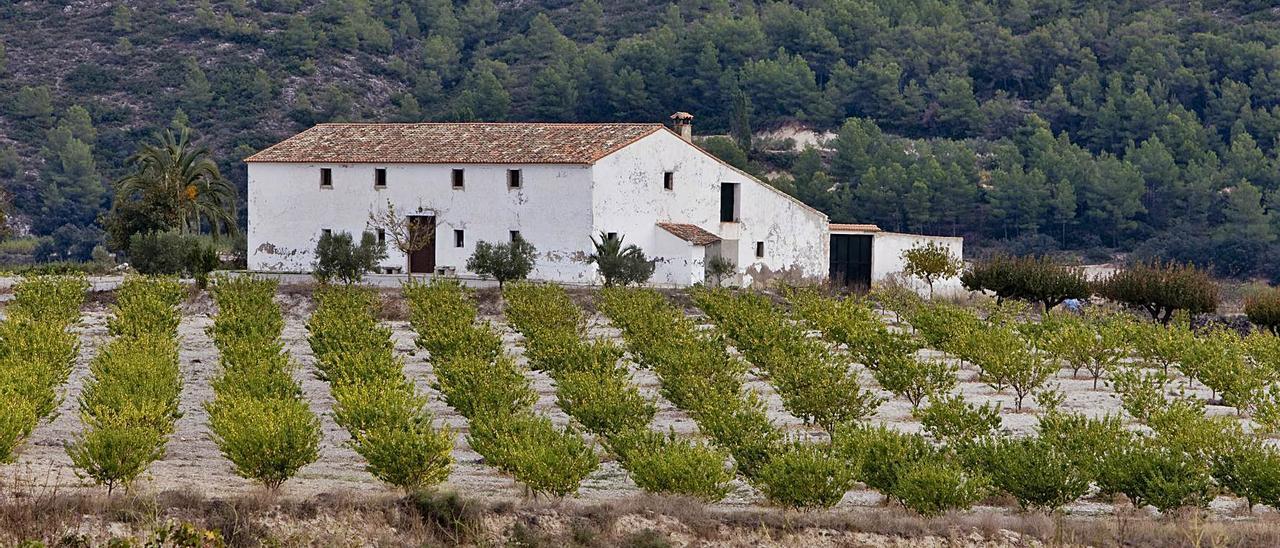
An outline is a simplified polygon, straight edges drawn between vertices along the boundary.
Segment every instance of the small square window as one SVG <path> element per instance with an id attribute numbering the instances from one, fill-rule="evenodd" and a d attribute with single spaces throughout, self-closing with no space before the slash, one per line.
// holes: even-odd
<path id="1" fill-rule="evenodd" d="M 616 241 L 618 238 L 618 234 L 615 232 L 608 232 L 606 235 L 606 239 L 610 241 Z"/>
<path id="2" fill-rule="evenodd" d="M 377 241 L 379 245 L 385 245 L 386 241 L 386 236 L 385 229 L 379 228 L 376 231 Z"/>
<path id="3" fill-rule="evenodd" d="M 387 170 L 384 168 L 376 168 L 375 171 L 375 179 L 374 184 L 375 188 L 385 188 L 387 184 Z"/>
<path id="4" fill-rule="evenodd" d="M 457 189 L 464 189 L 464 169 L 452 169 L 452 188 Z"/>
<path id="5" fill-rule="evenodd" d="M 332 188 L 332 170 L 329 168 L 321 168 L 320 173 L 320 188 Z"/>
<path id="6" fill-rule="evenodd" d="M 663 181 L 663 186 L 664 190 L 671 191 L 674 187 L 674 172 L 668 171 L 664 172 Z"/>
<path id="7" fill-rule="evenodd" d="M 508 170 L 508 186 L 512 189 L 517 189 L 522 187 L 522 171 L 519 169 Z"/>
<path id="8" fill-rule="evenodd" d="M 511 242 L 513 242 L 522 239 L 521 231 L 517 230 L 511 230 L 509 233 Z"/>
<path id="9" fill-rule="evenodd" d="M 755 254 L 757 258 L 763 258 L 765 255 L 765 243 L 762 241 L 757 241 L 756 244 Z"/>
<path id="10" fill-rule="evenodd" d="M 325 229 L 322 229 L 322 237 L 332 236 L 332 230 L 327 228 L 323 228 Z"/>
<path id="11" fill-rule="evenodd" d="M 454 242 L 456 248 L 460 248 L 464 247 L 465 241 L 464 231 L 459 229 L 453 231 L 454 233 Z"/>

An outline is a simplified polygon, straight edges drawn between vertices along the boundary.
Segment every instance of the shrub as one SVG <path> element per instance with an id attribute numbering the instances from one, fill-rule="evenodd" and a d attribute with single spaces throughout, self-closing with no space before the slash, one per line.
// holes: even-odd
<path id="1" fill-rule="evenodd" d="M 656 262 L 648 259 L 643 251 L 635 244 L 623 245 L 625 237 L 621 235 L 611 239 L 606 233 L 601 232 L 599 240 L 592 236 L 594 251 L 587 259 L 588 263 L 596 264 L 606 287 L 621 286 L 645 283 L 650 279 L 656 268 Z"/>
<path id="2" fill-rule="evenodd" d="M 976 502 L 987 496 L 990 486 L 986 477 L 967 470 L 951 461 L 934 459 L 910 464 L 903 469 L 890 494 L 906 507 L 926 517 L 940 516 L 951 509 L 968 509 Z"/>
<path id="3" fill-rule="evenodd" d="M 1131 442 L 1133 437 L 1118 417 L 1108 415 L 1100 418 L 1090 418 L 1082 415 L 1057 412 L 1051 412 L 1041 415 L 1038 427 L 1040 440 L 1049 444 L 1068 459 L 1075 467 L 1090 480 L 1096 480 L 1103 464 L 1107 458 Z"/>
<path id="4" fill-rule="evenodd" d="M 73 368 L 79 347 L 77 335 L 54 323 L 28 320 L 18 316 L 0 323 L 0 392 L 7 396 L 22 398 L 31 405 L 38 419 L 50 415 L 59 404 L 58 387 L 65 383 Z"/>
<path id="5" fill-rule="evenodd" d="M 537 250 L 533 245 L 522 238 L 515 238 L 511 242 L 494 244 L 484 241 L 477 242 L 474 252 L 466 261 L 465 268 L 473 273 L 495 279 L 501 288 L 509 281 L 526 279 L 532 271 L 536 262 Z"/>
<path id="6" fill-rule="evenodd" d="M 6 319 L 0 323 L 0 463 L 12 460 L 20 446 L 42 419 L 53 413 L 59 404 L 58 388 L 66 381 L 73 367 L 78 351 L 78 336 L 66 329 L 79 320 L 80 310 L 88 284 L 82 276 L 27 276 L 15 285 L 13 300 L 6 309 Z"/>
<path id="7" fill-rule="evenodd" d="M 208 286 L 209 274 L 218 268 L 221 264 L 216 247 L 206 242 L 200 242 L 189 249 L 185 259 L 185 270 L 194 278 L 198 288 L 203 289 Z"/>
<path id="8" fill-rule="evenodd" d="M 1255 400 L 1259 392 L 1270 382 L 1269 375 L 1248 363 L 1243 342 L 1236 332 L 1225 329 L 1215 329 L 1198 337 L 1196 343 L 1184 350 L 1179 366 L 1187 376 L 1197 379 L 1213 390 L 1214 397 L 1220 394 L 1224 404 L 1238 407 L 1242 411 L 1246 411 L 1250 403 Z"/>
<path id="9" fill-rule="evenodd" d="M 6 309 L 6 318 L 22 318 L 52 323 L 63 328 L 77 323 L 81 315 L 80 309 L 84 302 L 89 283 L 85 277 L 79 275 L 65 276 L 36 275 L 25 277 L 13 287 L 13 300 Z"/>
<path id="10" fill-rule="evenodd" d="M 79 476 L 91 478 L 96 484 L 106 486 L 109 496 L 118 485 L 128 487 L 153 461 L 162 457 L 166 433 L 155 428 L 153 411 L 130 405 L 113 413 L 96 415 L 86 414 L 83 421 L 85 428 L 65 448 Z"/>
<path id="11" fill-rule="evenodd" d="M 231 397 L 219 393 L 217 398 L 207 406 L 213 439 L 224 456 L 231 461 L 238 475 L 260 482 L 270 489 L 276 489 L 295 474 L 301 468 L 317 460 L 321 433 L 319 420 L 310 410 L 306 401 L 298 399 Z"/>
<path id="12" fill-rule="evenodd" d="M 963 268 L 963 263 L 960 258 L 953 256 L 946 246 L 933 242 L 919 244 L 902 252 L 901 257 L 904 261 L 903 274 L 920 279 L 928 285 L 932 299 L 935 281 L 941 280 L 957 276 Z"/>
<path id="13" fill-rule="evenodd" d="M 782 433 L 769 420 L 763 405 L 751 392 L 751 398 L 742 398 L 736 394 L 721 394 L 711 401 L 700 401 L 692 412 L 701 430 L 733 456 L 739 470 L 748 478 L 753 478 L 769 460 L 782 440 Z"/>
<path id="14" fill-rule="evenodd" d="M 911 403 L 913 412 L 917 411 L 922 400 L 927 396 L 950 391 L 957 385 L 957 366 L 935 359 L 918 360 L 913 356 L 907 356 L 900 359 L 889 360 L 873 371 L 873 376 L 882 387 L 900 397 L 904 397 Z"/>
<path id="15" fill-rule="evenodd" d="M 176 338 L 181 316 L 178 306 L 187 294 L 177 278 L 161 277 L 127 276 L 116 291 L 116 303 L 111 307 L 112 316 L 108 321 L 108 329 L 111 334 L 117 336 L 136 337 L 150 334 L 163 335 L 171 339 Z"/>
<path id="16" fill-rule="evenodd" d="M 0 392 L 0 463 L 8 463 L 14 459 L 17 448 L 31 432 L 39 418 L 32 403 L 26 399 L 14 394 Z"/>
<path id="17" fill-rule="evenodd" d="M 392 485 L 409 490 L 426 488 L 440 483 L 447 479 L 453 465 L 453 433 L 448 430 L 434 430 L 431 426 L 430 416 L 420 412 L 413 420 L 382 424 L 362 431 L 353 443 L 355 449 L 367 462 L 367 470 L 375 477 Z"/>
<path id="18" fill-rule="evenodd" d="M 203 287 L 208 275 L 220 265 L 216 247 L 205 238 L 198 235 L 182 234 L 175 232 L 134 233 L 130 238 L 128 253 L 131 266 L 140 273 L 146 275 L 179 275 L 186 274 L 195 277 L 199 286 Z"/>
<path id="19" fill-rule="evenodd" d="M 729 482 L 734 478 L 734 468 L 725 464 L 729 454 L 709 445 L 681 439 L 674 434 L 666 435 L 646 429 L 636 429 L 609 437 L 610 448 L 618 454 L 633 481 L 640 487 L 648 492 L 678 494 L 692 497 L 708 502 L 720 501 L 730 490 Z"/>
<path id="20" fill-rule="evenodd" d="M 1280 506 L 1280 453 L 1275 448 L 1268 446 L 1253 438 L 1241 437 L 1232 445 L 1214 453 L 1212 468 L 1212 474 L 1219 484 L 1236 495 L 1245 499 L 1250 512 L 1254 504 L 1264 504 L 1274 508 Z"/>
<path id="21" fill-rule="evenodd" d="M 367 290 L 345 287 L 327 289 L 321 292 L 317 309 L 308 325 L 312 347 L 316 350 L 322 375 L 330 384 L 336 403 L 334 410 L 335 421 L 351 433 L 351 447 L 366 460 L 366 470 L 379 479 L 403 489 L 422 489 L 446 480 L 453 464 L 451 453 L 453 434 L 447 430 L 433 430 L 431 415 L 425 411 L 426 400 L 404 376 L 402 360 L 395 355 L 390 330 L 378 325 L 373 312 L 377 302 L 376 294 Z M 436 375 L 447 375 L 446 359 L 437 359 Z M 410 282 L 416 292 L 425 286 Z"/>
<path id="22" fill-rule="evenodd" d="M 1195 334 L 1190 327 L 1190 321 L 1179 321 L 1164 325 L 1140 322 L 1126 322 L 1127 332 L 1126 338 L 1140 360 L 1151 367 L 1159 367 L 1166 376 L 1169 374 L 1169 367 L 1179 362 L 1186 348 L 1195 344 Z"/>
<path id="23" fill-rule="evenodd" d="M 1097 293 L 1110 300 L 1148 312 L 1153 319 L 1167 325 L 1176 311 L 1184 310 L 1192 314 L 1211 312 L 1216 309 L 1218 301 L 1218 288 L 1207 272 L 1189 264 L 1165 263 L 1158 261 L 1136 263 L 1111 275 L 1097 284 Z"/>
<path id="24" fill-rule="evenodd" d="M 922 346 L 916 339 L 907 334 L 890 331 L 874 309 L 866 302 L 854 297 L 837 300 L 824 297 L 811 290 L 789 292 L 788 297 L 793 306 L 793 311 L 812 327 L 821 331 L 823 335 L 834 342 L 845 345 L 854 359 L 871 369 L 878 369 L 885 361 L 911 359 Z"/>
<path id="25" fill-rule="evenodd" d="M 979 379 L 998 391 L 1008 386 L 1015 391 L 1015 409 L 1020 412 L 1025 397 L 1040 388 L 1057 369 L 1055 365 L 1045 360 L 1043 356 L 1031 349 L 1015 330 L 1006 325 L 991 325 L 970 334 L 970 342 L 960 355 L 979 367 Z"/>
<path id="26" fill-rule="evenodd" d="M 1164 512 L 1188 506 L 1205 507 L 1215 494 L 1214 482 L 1211 477 L 1209 463 L 1204 460 L 1161 441 L 1149 438 L 1140 438 L 1116 451 L 1103 462 L 1098 477 L 1098 486 L 1103 494 L 1124 494 L 1138 507 L 1151 505 Z"/>
<path id="27" fill-rule="evenodd" d="M 1268 330 L 1274 335 L 1280 335 L 1280 289 L 1274 288 L 1269 288 L 1252 295 L 1245 300 L 1244 311 L 1250 322 Z"/>
<path id="28" fill-rule="evenodd" d="M 160 335 L 149 334 L 133 338 L 116 338 L 103 347 L 90 364 L 91 379 L 86 381 L 81 393 L 79 407 L 82 413 L 89 416 L 107 416 L 132 410 L 149 412 L 148 416 L 134 415 L 134 419 L 143 420 L 163 434 L 171 433 L 173 423 L 180 415 L 178 406 L 182 383 L 181 372 L 178 366 L 178 350 L 176 342 L 171 338 Z"/>
<path id="29" fill-rule="evenodd" d="M 845 462 L 846 466 L 857 471 L 856 477 L 868 486 L 890 496 L 895 496 L 898 481 L 905 469 L 914 463 L 933 460 L 939 457 L 938 451 L 922 436 L 895 431 L 882 426 L 851 425 L 842 427 L 833 439 L 833 449 Z"/>
<path id="30" fill-rule="evenodd" d="M 521 412 L 514 415 L 473 419 L 468 440 L 473 449 L 494 466 L 512 476 L 537 495 L 543 493 L 558 496 L 565 496 L 576 491 L 581 481 L 599 465 L 593 450 L 573 431 L 557 431 L 548 418 Z"/>
<path id="31" fill-rule="evenodd" d="M 711 257 L 706 259 L 705 270 L 705 276 L 710 279 L 714 287 L 721 287 L 725 279 L 735 274 L 737 267 L 733 261 L 722 255 L 716 254 Z"/>
<path id="32" fill-rule="evenodd" d="M 1010 299 L 1041 303 L 1047 311 L 1068 299 L 1086 299 L 1092 294 L 1089 283 L 1082 270 L 1059 264 L 1047 256 L 1014 257 L 1005 255 L 998 255 L 975 263 L 961 275 L 961 281 L 966 288 L 972 291 L 989 291 L 995 294 L 998 302 Z"/>
<path id="33" fill-rule="evenodd" d="M 1084 318 L 1072 314 L 1054 320 L 1057 325 L 1047 337 L 1045 349 L 1050 356 L 1063 360 L 1073 369 L 1073 376 L 1079 376 L 1079 369 L 1086 369 L 1091 375 L 1096 391 L 1099 378 L 1121 360 L 1129 355 L 1130 349 L 1126 341 L 1130 331 L 1126 326 L 1124 320 L 1118 317 L 1092 316 Z"/>
<path id="34" fill-rule="evenodd" d="M 999 405 L 995 403 L 979 406 L 967 403 L 961 395 L 953 395 L 933 399 L 919 416 L 924 430 L 930 437 L 951 447 L 963 447 L 994 434 L 1001 426 Z"/>
<path id="35" fill-rule="evenodd" d="M 809 337 L 805 329 L 791 322 L 762 295 L 754 293 L 731 294 L 724 290 L 701 290 L 693 292 L 694 300 L 735 344 L 747 360 L 759 368 L 777 389 L 785 409 L 810 424 L 817 424 L 830 432 L 839 424 L 858 420 L 872 414 L 882 401 L 872 393 L 862 389 L 860 378 L 850 369 L 846 358 L 834 352 L 826 345 Z"/>
<path id="36" fill-rule="evenodd" d="M 1087 493 L 1091 476 L 1079 464 L 1056 445 L 1038 438 L 992 440 L 976 447 L 970 453 L 989 477 L 995 487 L 1015 497 L 1023 509 L 1035 508 L 1053 511 Z"/>
<path id="37" fill-rule="evenodd" d="M 322 285 L 336 280 L 348 285 L 360 282 L 366 273 L 375 270 L 380 262 L 387 257 L 385 244 L 380 244 L 372 232 L 362 232 L 360 244 L 355 244 L 352 235 L 347 232 L 326 232 L 318 240 L 315 251 L 316 258 L 313 268 L 315 277 Z"/>
<path id="38" fill-rule="evenodd" d="M 183 273 L 187 264 L 188 252 L 192 243 L 186 236 L 175 232 L 148 232 L 131 235 L 128 248 L 130 264 L 135 270 L 145 275 L 177 275 Z"/>
<path id="39" fill-rule="evenodd" d="M 530 386 L 530 381 L 509 357 L 504 356 L 492 361 L 476 356 L 464 355 L 433 364 L 437 378 L 433 386 L 443 394 L 445 402 L 464 416 L 474 420 L 484 416 L 508 416 L 529 408 L 537 399 L 537 395 Z"/>
<path id="40" fill-rule="evenodd" d="M 557 401 L 560 408 L 575 419 L 589 432 L 605 436 L 633 429 L 644 428 L 652 421 L 656 408 L 653 403 L 643 398 L 630 381 L 630 377 L 625 368 L 615 368 L 608 372 L 586 371 L 568 371 L 556 375 Z"/>
<path id="41" fill-rule="evenodd" d="M 968 340 L 973 333 L 981 331 L 983 327 L 981 320 L 970 310 L 947 303 L 931 302 L 910 308 L 905 317 L 912 327 L 931 347 L 955 354 L 959 342 Z"/>
<path id="42" fill-rule="evenodd" d="M 762 467 L 752 480 L 772 503 L 789 508 L 829 508 L 835 506 L 852 486 L 855 480 L 853 472 L 842 459 L 836 457 L 830 448 L 818 445 L 794 442 L 783 445 Z"/>

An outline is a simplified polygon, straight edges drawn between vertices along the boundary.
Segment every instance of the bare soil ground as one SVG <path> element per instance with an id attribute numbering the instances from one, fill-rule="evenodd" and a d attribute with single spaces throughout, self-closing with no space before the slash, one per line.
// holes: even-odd
<path id="1" fill-rule="evenodd" d="M 363 470 L 363 460 L 347 446 L 348 434 L 331 419 L 333 401 L 327 385 L 315 377 L 315 361 L 308 344 L 305 324 L 312 307 L 308 287 L 283 287 L 278 299 L 285 311 L 284 341 L 299 366 L 296 375 L 324 427 L 320 457 L 271 497 L 235 474 L 209 437 L 203 404 L 212 397 L 210 382 L 218 370 L 218 355 L 205 331 L 212 321 L 213 307 L 206 293 L 197 295 L 184 304 L 180 360 L 185 377 L 180 418 L 163 458 L 153 464 L 125 502 L 102 500 L 101 490 L 76 476 L 63 447 L 82 427 L 76 404 L 92 357 L 107 339 L 110 292 L 94 294 L 77 328 L 82 348 L 56 417 L 39 425 L 14 464 L 0 465 L 0 544 L 14 543 L 12 523 L 4 513 L 47 504 L 49 517 L 71 508 L 62 532 L 135 534 L 138 522 L 120 519 L 118 504 L 145 504 L 154 518 L 195 514 L 206 523 L 229 507 L 251 506 L 242 519 L 289 544 L 333 544 L 332 539 L 356 540 L 355 544 L 416 543 L 432 535 L 403 526 L 406 502 Z M 1193 538 L 1179 528 L 1201 523 L 1193 519 L 1161 519 L 1146 511 L 1117 513 L 1110 501 L 1087 498 L 1069 506 L 1061 524 L 1041 515 L 1020 515 L 1010 500 L 993 499 L 974 509 L 935 520 L 922 520 L 884 504 L 883 497 L 868 488 L 851 490 L 834 511 L 792 515 L 766 506 L 757 491 L 741 481 L 724 501 L 709 506 L 649 496 L 639 490 L 620 466 L 601 452 L 605 462 L 583 482 L 578 497 L 553 504 L 529 500 L 518 484 L 489 466 L 467 445 L 467 420 L 447 406 L 432 387 L 432 365 L 418 349 L 397 291 L 385 291 L 383 312 L 409 376 L 430 399 L 437 423 L 455 432 L 455 468 L 444 487 L 488 508 L 472 543 L 505 543 L 518 533 L 552 540 L 587 535 L 573 526 L 586 515 L 598 538 L 612 544 L 653 529 L 678 545 L 837 545 L 986 546 L 1025 545 L 1035 538 L 1097 545 L 1141 529 L 1158 538 Z M 1245 515 L 1240 500 L 1221 497 L 1212 504 L 1204 531 L 1233 527 L 1230 538 L 1280 538 L 1280 516 L 1268 509 Z M 1062 408 L 1090 415 L 1119 414 L 1118 400 L 1103 384 L 1095 391 L 1090 379 L 1072 379 L 1068 369 L 1053 379 L 1067 396 Z M 999 402 L 1005 429 L 1019 433 L 1032 433 L 1036 423 L 1035 412 L 1014 413 L 1011 395 L 996 393 L 976 380 L 976 370 L 963 367 L 960 390 L 971 403 Z M 633 368 L 635 382 L 659 407 L 653 428 L 697 436 L 697 425 L 658 394 L 658 380 L 650 371 Z M 770 384 L 753 377 L 747 385 L 765 396 L 772 419 L 798 436 L 821 437 L 784 410 Z M 502 330 L 508 352 L 519 357 L 523 340 L 503 322 L 496 292 L 483 290 L 478 294 L 483 318 Z M 882 393 L 888 399 L 872 419 L 907 431 L 920 430 L 907 401 Z M 555 404 L 555 386 L 545 374 L 530 372 L 540 397 L 535 407 L 563 426 L 570 420 Z M 594 310 L 593 293 L 574 290 L 574 297 L 592 316 L 591 336 L 618 339 L 618 331 Z M 1231 414 L 1232 409 L 1210 406 L 1212 413 Z"/>

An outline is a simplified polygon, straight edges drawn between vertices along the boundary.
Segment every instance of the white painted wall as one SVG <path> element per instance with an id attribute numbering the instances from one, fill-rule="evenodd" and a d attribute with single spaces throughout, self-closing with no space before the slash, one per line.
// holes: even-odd
<path id="1" fill-rule="evenodd" d="M 696 246 L 660 228 L 655 232 L 655 246 L 645 253 L 656 259 L 655 271 L 650 281 L 652 285 L 683 287 L 702 282 L 705 277 L 705 246 Z"/>
<path id="2" fill-rule="evenodd" d="M 902 252 L 913 247 L 933 242 L 944 246 L 957 258 L 963 259 L 963 237 L 944 237 L 888 232 L 836 231 L 840 234 L 859 234 L 872 236 L 872 284 L 880 283 L 892 277 L 897 277 L 921 295 L 928 295 L 928 286 L 922 281 L 902 275 L 905 262 L 902 258 Z M 935 282 L 934 289 L 935 296 L 947 296 L 961 294 L 966 292 L 957 276 Z"/>
<path id="3" fill-rule="evenodd" d="M 617 232 L 659 260 L 652 284 L 685 286 L 704 280 L 706 249 L 688 244 L 655 225 L 665 221 L 695 224 L 725 239 L 726 252 L 738 265 L 742 284 L 762 283 L 779 276 L 825 278 L 828 268 L 829 244 L 827 216 L 717 160 L 669 131 L 658 131 L 588 166 L 569 165 L 297 164 L 253 162 L 248 165 L 248 267 L 255 271 L 306 272 L 312 270 L 314 248 L 323 228 L 359 234 L 366 229 L 370 211 L 384 208 L 390 199 L 403 214 L 435 213 L 437 219 L 436 262 L 466 276 L 465 263 L 479 240 L 507 242 L 510 230 L 517 230 L 539 250 L 538 264 L 531 278 L 570 283 L 598 283 L 596 267 L 584 261 L 592 249 L 590 237 L 601 232 Z M 720 182 L 740 183 L 740 223 L 720 223 Z M 524 184 L 520 190 L 507 189 L 507 169 L 522 168 Z M 451 174 L 454 167 L 466 169 L 464 190 L 451 189 Z M 407 268 L 407 257 L 391 247 L 385 265 Z M 379 166 L 388 169 L 386 189 L 374 188 L 374 172 Z M 333 189 L 320 189 L 320 168 L 332 168 Z M 664 171 L 675 171 L 674 189 L 666 192 L 662 185 Z M 454 230 L 464 230 L 464 247 L 454 247 Z M 757 240 L 765 243 L 765 257 L 755 257 Z"/>
<path id="4" fill-rule="evenodd" d="M 684 141 L 671 131 L 658 131 L 596 162 L 593 172 L 594 230 L 624 234 L 626 243 L 636 243 L 650 255 L 668 252 L 659 239 L 670 235 L 655 224 L 665 221 L 697 225 L 727 240 L 736 240 L 736 247 L 726 250 L 738 266 L 744 285 L 763 283 L 784 273 L 798 277 L 825 278 L 828 270 L 829 240 L 826 216 L 766 184 L 754 179 Z M 720 223 L 720 186 L 722 182 L 740 183 L 740 223 Z M 673 170 L 675 179 L 673 191 L 663 190 L 663 174 Z M 765 241 L 765 258 L 755 257 L 756 241 Z M 655 276 L 654 283 L 679 283 L 664 271 L 662 280 Z"/>
<path id="5" fill-rule="evenodd" d="M 581 254 L 590 247 L 588 235 L 591 229 L 590 167 L 570 165 L 457 165 L 404 164 L 370 165 L 250 163 L 248 169 L 248 266 L 251 270 L 304 272 L 312 269 L 314 247 L 324 228 L 358 235 L 366 229 L 370 211 L 383 208 L 390 199 L 399 211 L 408 214 L 435 212 L 437 218 L 436 265 L 456 267 L 458 273 L 466 276 L 465 263 L 478 241 L 504 242 L 510 239 L 509 231 L 516 230 L 539 250 L 538 262 L 532 277 L 540 279 L 588 282 L 595 276 L 594 268 L 581 260 Z M 383 265 L 407 267 L 407 258 L 388 243 L 389 256 Z M 507 189 L 507 169 L 523 169 L 522 189 Z M 386 189 L 374 189 L 374 171 L 378 166 L 388 169 Z M 452 168 L 465 168 L 465 187 L 459 191 L 452 188 Z M 333 189 L 320 189 L 320 168 L 332 168 Z M 464 247 L 454 247 L 454 233 L 456 229 L 464 230 Z"/>

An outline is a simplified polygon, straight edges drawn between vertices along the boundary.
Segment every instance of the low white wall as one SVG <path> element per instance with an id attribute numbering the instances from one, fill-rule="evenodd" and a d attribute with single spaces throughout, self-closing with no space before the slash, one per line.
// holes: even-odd
<path id="1" fill-rule="evenodd" d="M 955 258 L 963 259 L 963 237 L 946 237 L 888 232 L 874 232 L 873 236 L 872 249 L 872 284 L 882 282 L 891 277 L 898 276 L 902 281 L 922 295 L 928 295 L 929 291 L 928 285 L 916 278 L 909 278 L 902 274 L 905 262 L 902 256 L 903 252 L 914 247 L 932 242 L 945 246 Z M 963 294 L 965 291 L 958 276 L 934 282 L 934 296 L 947 296 Z"/>

